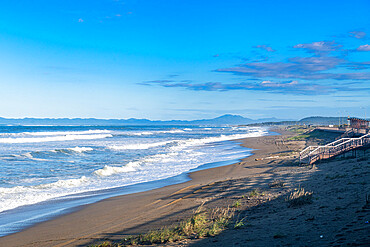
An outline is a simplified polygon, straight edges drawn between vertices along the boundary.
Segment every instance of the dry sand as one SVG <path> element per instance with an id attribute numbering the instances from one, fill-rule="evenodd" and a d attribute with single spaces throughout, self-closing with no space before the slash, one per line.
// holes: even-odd
<path id="1" fill-rule="evenodd" d="M 281 130 L 282 135 L 242 139 L 244 146 L 255 149 L 253 155 L 234 165 L 209 169 L 190 174 L 191 181 L 150 191 L 111 198 L 86 206 L 75 212 L 49 221 L 38 224 L 21 232 L 0 238 L 0 246 L 85 246 L 98 243 L 106 239 L 117 240 L 129 235 L 144 233 L 151 229 L 157 229 L 177 222 L 187 217 L 203 203 L 206 208 L 221 207 L 231 205 L 238 199 L 241 203 L 238 217 L 245 218 L 243 227 L 239 229 L 230 228 L 216 237 L 186 240 L 166 245 L 171 246 L 185 245 L 190 246 L 326 246 L 365 245 L 370 242 L 369 231 L 369 217 L 370 205 L 365 201 L 366 193 L 370 194 L 369 181 L 369 153 L 363 154 L 356 158 L 336 159 L 316 165 L 302 167 L 297 164 L 297 151 L 304 147 L 305 141 L 290 141 L 286 139 L 292 134 Z M 297 207 L 289 207 L 285 199 L 289 193 L 299 186 L 313 192 L 313 203 Z M 271 188 L 267 185 L 277 179 L 284 181 L 285 187 Z M 252 198 L 247 194 L 258 187 L 263 194 Z"/>

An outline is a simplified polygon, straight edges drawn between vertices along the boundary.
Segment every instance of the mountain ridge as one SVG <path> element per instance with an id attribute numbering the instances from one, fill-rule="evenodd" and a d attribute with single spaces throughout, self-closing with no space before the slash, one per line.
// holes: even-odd
<path id="1" fill-rule="evenodd" d="M 71 126 L 85 125 L 100 126 L 107 126 L 111 125 L 114 126 L 157 125 L 205 125 L 209 126 L 232 125 L 259 125 L 257 124 L 266 125 L 292 125 L 296 124 L 317 125 L 334 125 L 347 123 L 347 117 L 328 117 L 316 116 L 306 117 L 299 120 L 287 120 L 274 118 L 269 118 L 253 119 L 244 117 L 239 115 L 226 114 L 215 118 L 194 120 L 155 120 L 131 118 L 125 119 L 108 119 L 86 118 L 29 118 L 29 117 L 17 119 L 18 118 L 6 118 L 0 117 L 0 125 L 43 125 L 64 126 L 62 125 Z"/>
<path id="2" fill-rule="evenodd" d="M 236 125 L 243 124 L 260 123 L 265 121 L 265 119 L 253 119 L 244 117 L 239 115 L 226 114 L 215 118 L 208 119 L 190 120 L 160 120 L 138 119 L 134 118 L 122 119 L 108 119 L 86 118 L 29 118 L 29 117 L 17 119 L 18 118 L 6 118 L 0 117 L 0 125 L 54 125 L 58 126 L 63 125 L 127 125 Z M 282 119 L 269 118 L 278 121 L 285 121 Z"/>

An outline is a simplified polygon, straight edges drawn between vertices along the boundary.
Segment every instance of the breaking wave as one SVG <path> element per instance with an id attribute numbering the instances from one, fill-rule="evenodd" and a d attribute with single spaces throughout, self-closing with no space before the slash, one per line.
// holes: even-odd
<path id="1" fill-rule="evenodd" d="M 114 145 L 109 147 L 110 149 L 117 150 L 126 150 L 143 149 L 147 149 L 155 147 L 164 146 L 170 143 L 176 142 L 174 141 L 163 141 L 165 142 L 149 143 L 140 143 L 136 144 L 118 145 Z"/>
<path id="2" fill-rule="evenodd" d="M 77 135 L 73 135 L 67 134 L 69 135 L 58 136 L 38 137 L 12 138 L 0 138 L 0 143 L 13 143 L 11 144 L 20 143 L 33 143 L 48 142 L 61 141 L 82 140 L 100 139 L 110 137 L 114 137 L 110 134 L 101 134 Z"/>
<path id="3" fill-rule="evenodd" d="M 139 165 L 141 163 L 137 162 L 131 162 L 123 166 L 110 166 L 106 165 L 105 167 L 94 172 L 96 175 L 101 176 L 108 176 L 119 173 L 130 172 L 136 171 L 136 169 Z"/>
<path id="4" fill-rule="evenodd" d="M 89 147 L 79 147 L 77 146 L 73 148 L 59 149 L 53 150 L 53 152 L 63 152 L 63 153 L 72 151 L 73 152 L 81 153 L 91 151 L 93 151 L 93 148 Z"/>
<path id="5" fill-rule="evenodd" d="M 4 133 L 0 137 L 0 143 L 26 143 L 25 145 L 1 145 L 7 149 L 4 156 L 8 171 L 13 171 L 16 164 L 19 168 L 23 161 L 25 169 L 36 171 L 40 167 L 45 165 L 43 177 L 34 174 L 24 179 L 35 179 L 35 182 L 22 182 L 23 178 L 15 179 L 0 189 L 0 212 L 25 205 L 33 204 L 55 198 L 69 195 L 74 196 L 79 193 L 119 187 L 142 182 L 153 181 L 174 176 L 188 171 L 208 162 L 218 162 L 243 156 L 237 148 L 235 152 L 223 149 L 222 145 L 234 148 L 234 144 L 228 144 L 214 145 L 213 143 L 250 137 L 255 137 L 267 134 L 266 130 L 259 128 L 249 128 L 245 131 L 235 132 L 228 132 L 218 129 L 213 132 L 199 128 L 194 127 L 194 131 L 185 127 L 183 130 L 173 129 L 154 130 L 138 129 L 133 133 L 116 129 L 108 130 L 69 131 Z M 93 140 L 100 139 L 103 140 L 87 142 L 77 141 L 67 143 L 50 143 L 29 145 L 28 143 L 77 140 Z M 8 161 L 8 157 L 18 159 L 17 163 Z M 47 162 L 29 162 L 28 158 L 38 161 L 49 161 Z M 139 135 L 158 135 L 152 137 Z M 123 150 L 120 152 L 112 152 L 112 150 Z M 17 174 L 22 174 L 23 169 Z M 21 151 L 19 147 L 25 147 Z M 132 137 L 126 135 L 137 135 Z M 13 187 L 6 186 L 20 185 Z M 166 133 L 170 135 L 161 135 Z"/>

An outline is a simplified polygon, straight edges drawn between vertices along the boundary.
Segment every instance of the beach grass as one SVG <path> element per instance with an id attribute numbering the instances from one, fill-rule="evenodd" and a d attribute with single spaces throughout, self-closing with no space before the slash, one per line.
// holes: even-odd
<path id="1" fill-rule="evenodd" d="M 148 233 L 126 238 L 119 244 L 115 243 L 103 243 L 94 247 L 107 247 L 114 246 L 119 247 L 121 243 L 124 246 L 129 245 L 141 245 L 162 244 L 170 242 L 174 242 L 189 238 L 192 239 L 214 236 L 218 234 L 228 227 L 229 224 L 234 215 L 235 209 L 232 207 L 220 208 L 222 207 L 217 207 L 211 210 L 205 210 L 202 205 L 196 210 L 192 216 L 182 221 L 176 225 L 161 228 L 161 229 L 149 231 Z M 235 223 L 235 228 L 243 226 L 243 219 Z"/>
<path id="2" fill-rule="evenodd" d="M 254 189 L 247 195 L 251 198 L 261 196 L 265 195 L 264 194 L 259 188 L 255 188 L 257 189 Z"/>
<path id="3" fill-rule="evenodd" d="M 294 136 L 286 139 L 289 140 L 294 140 L 292 141 L 299 140 L 304 140 L 310 137 L 310 135 L 306 134 L 302 134 L 300 135 Z"/>
<path id="4" fill-rule="evenodd" d="M 298 134 L 302 134 L 308 131 L 312 130 L 312 128 L 310 127 L 299 125 L 293 125 L 286 128 L 288 129 L 288 130 L 294 133 Z"/>
<path id="5" fill-rule="evenodd" d="M 246 217 L 245 217 L 241 219 L 239 219 L 239 215 L 240 216 L 239 214 L 236 220 L 234 225 L 234 229 L 236 229 L 243 228 L 245 225 L 245 221 Z"/>
<path id="6" fill-rule="evenodd" d="M 300 186 L 299 188 L 292 192 L 290 194 L 286 199 L 289 205 L 289 207 L 296 207 L 312 203 L 313 199 L 313 192 L 304 191 L 306 190 Z"/>
<path id="7" fill-rule="evenodd" d="M 301 141 L 305 140 L 306 141 L 310 141 L 316 143 L 320 145 L 325 144 L 329 142 L 334 141 L 340 134 L 333 132 L 324 131 L 319 129 L 315 129 L 302 127 L 291 127 L 293 128 L 289 129 L 291 132 L 295 133 L 295 135 L 287 138 L 287 140 L 292 141 Z"/>
<path id="8" fill-rule="evenodd" d="M 285 182 L 281 180 L 275 180 L 267 185 L 271 188 L 280 188 L 285 186 Z"/>

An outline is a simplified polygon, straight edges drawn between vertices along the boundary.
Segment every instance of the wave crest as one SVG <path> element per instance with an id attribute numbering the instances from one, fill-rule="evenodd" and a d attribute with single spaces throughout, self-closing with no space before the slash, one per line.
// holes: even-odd
<path id="1" fill-rule="evenodd" d="M 119 173 L 131 172 L 136 171 L 136 167 L 140 166 L 138 162 L 131 162 L 123 166 L 118 167 L 112 166 L 107 166 L 109 165 L 104 166 L 104 168 L 94 171 L 95 174 L 99 176 L 108 176 Z"/>
<path id="2" fill-rule="evenodd" d="M 117 145 L 111 146 L 108 148 L 115 150 L 126 150 L 143 149 L 147 149 L 155 147 L 164 146 L 170 143 L 176 142 L 174 141 L 165 141 L 163 142 L 151 143 L 147 143 L 131 144 L 120 146 Z"/>
<path id="3" fill-rule="evenodd" d="M 92 135 L 70 135 L 58 136 L 38 137 L 33 138 L 28 137 L 22 138 L 0 138 L 0 143 L 36 143 L 45 142 L 60 141 L 81 140 L 101 139 L 109 137 L 114 137 L 110 134 L 94 134 Z"/>

